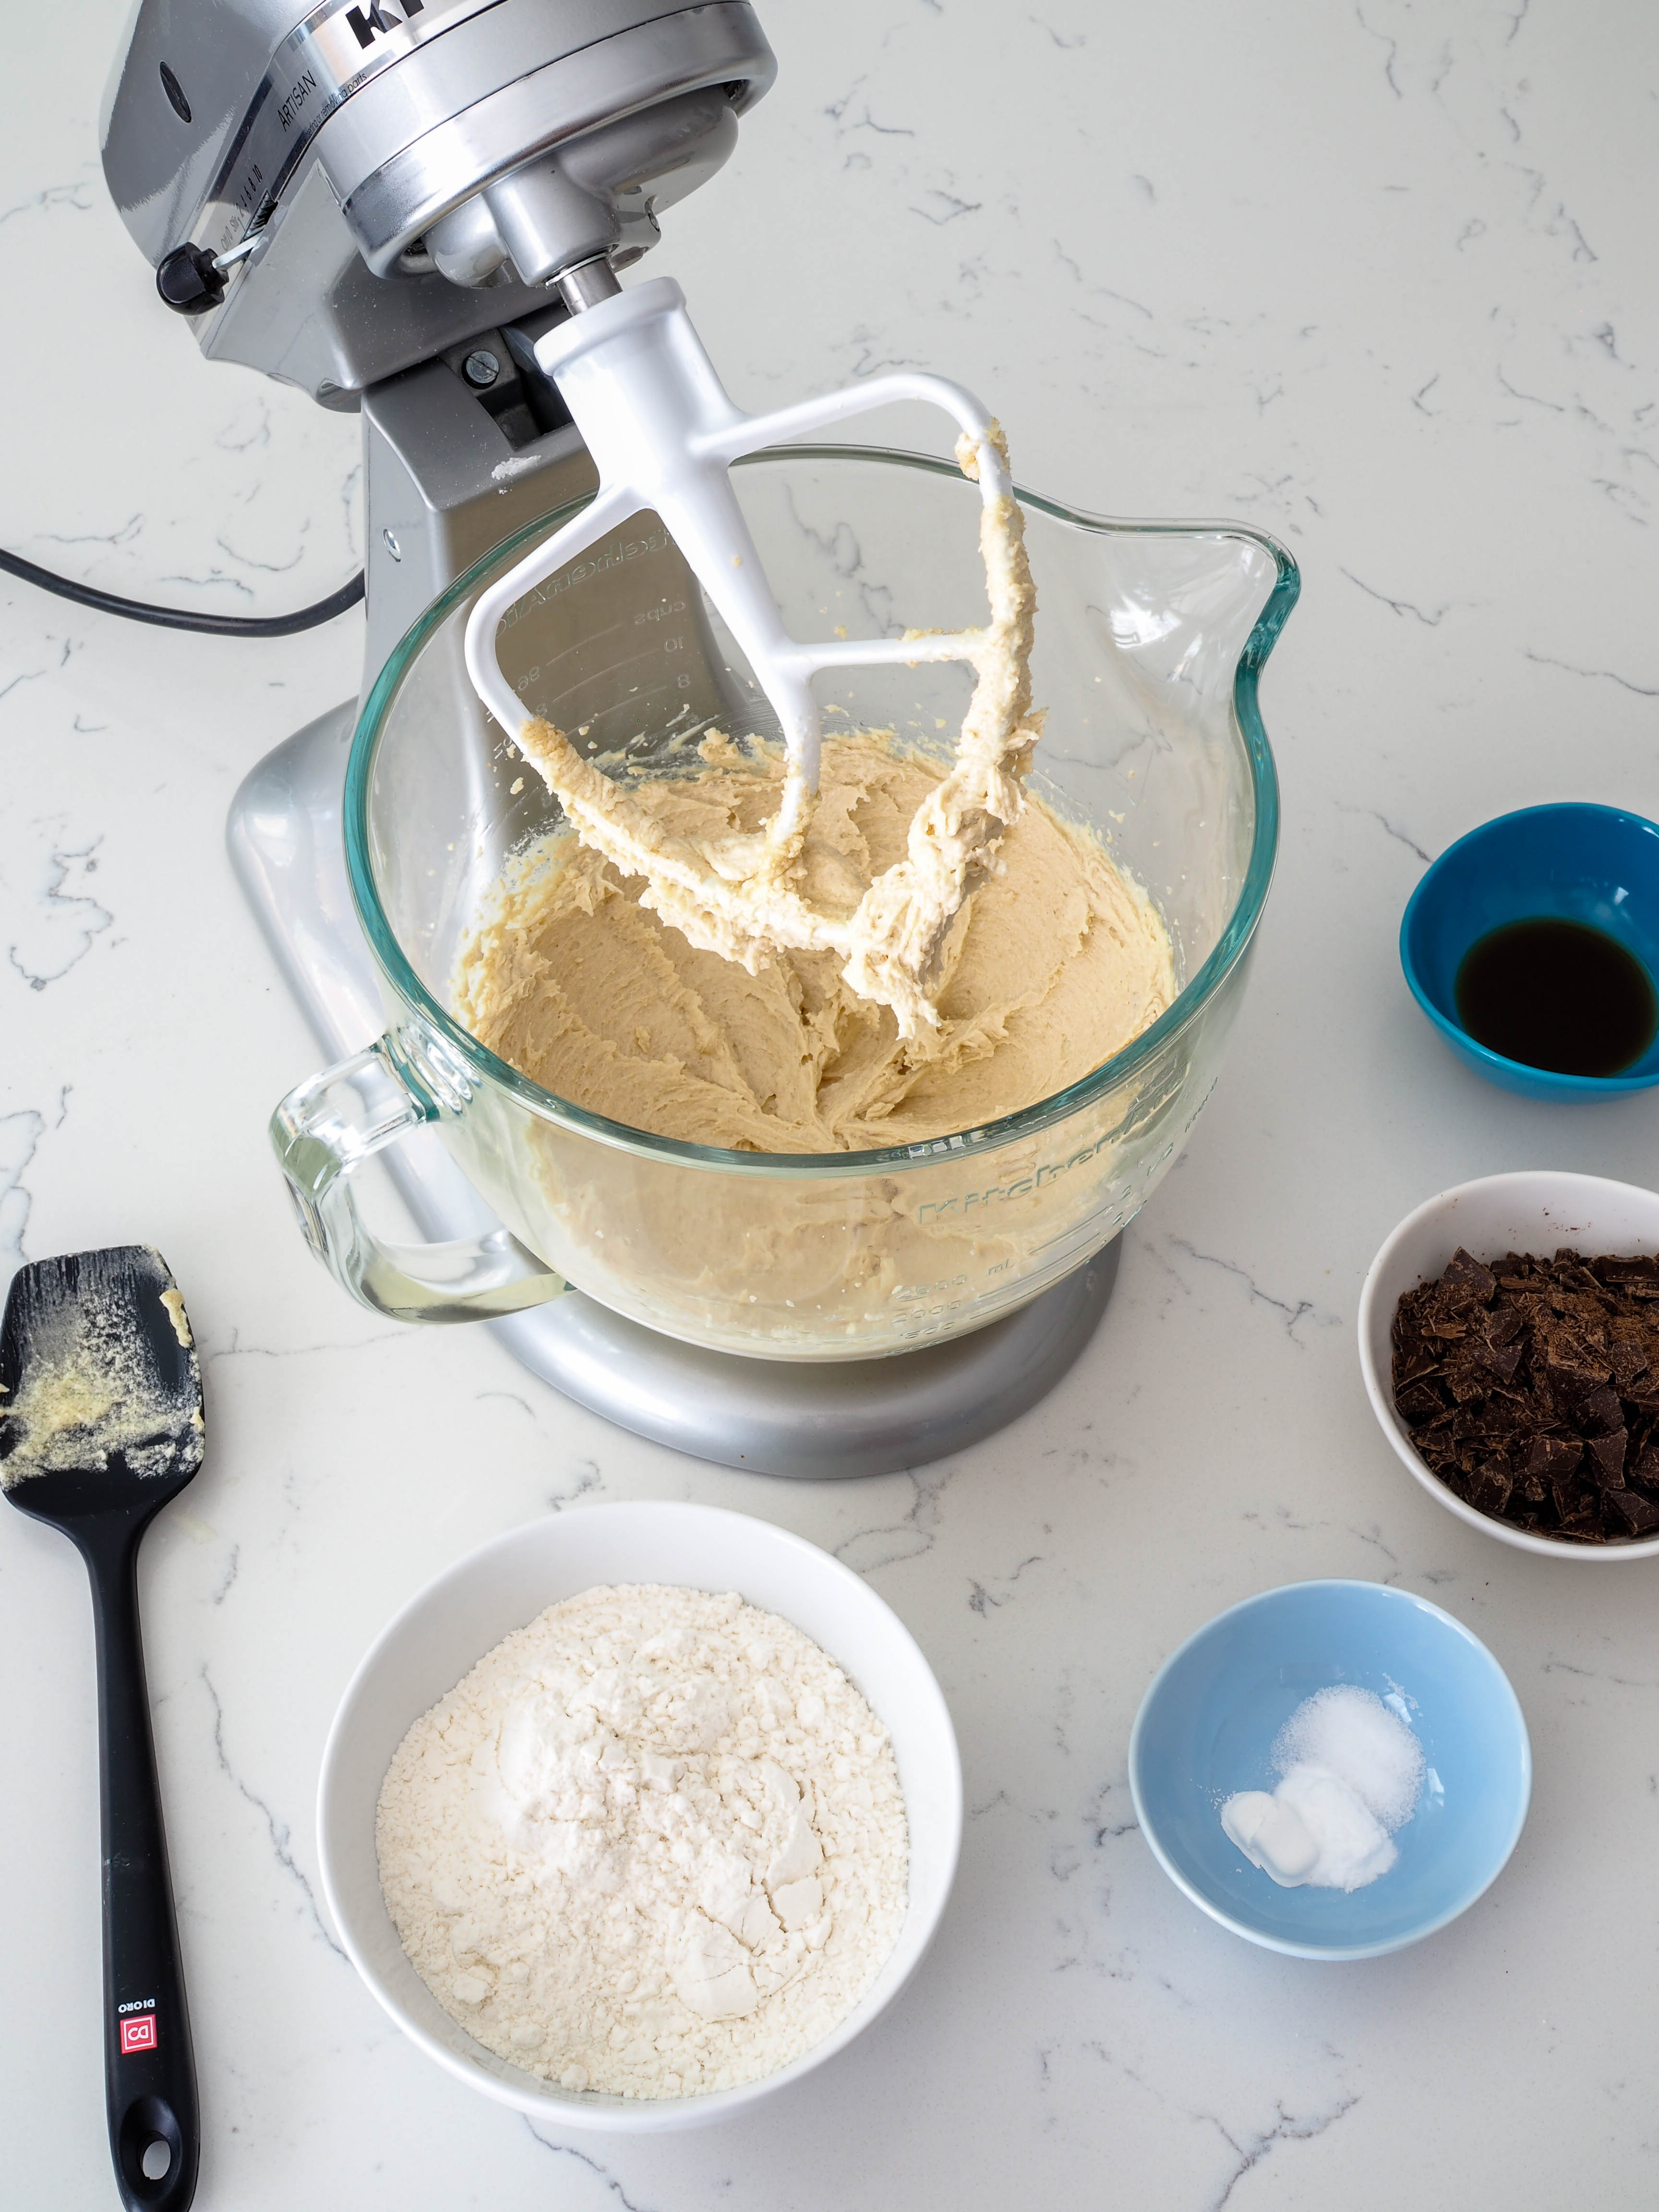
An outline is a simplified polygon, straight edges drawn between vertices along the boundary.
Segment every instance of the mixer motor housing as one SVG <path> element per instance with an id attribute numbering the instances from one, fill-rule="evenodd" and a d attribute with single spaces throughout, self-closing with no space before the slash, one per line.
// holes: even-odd
<path id="1" fill-rule="evenodd" d="M 301 15 L 295 0 L 141 0 L 106 94 L 102 125 L 104 173 L 122 218 L 209 357 L 245 363 L 364 418 L 368 534 L 366 689 L 410 623 L 464 567 L 533 516 L 591 488 L 592 473 L 556 391 L 534 368 L 533 342 L 567 312 L 555 283 L 563 270 L 591 260 L 625 268 L 656 241 L 659 214 L 716 171 L 734 147 L 738 118 L 769 88 L 776 65 L 748 0 L 686 7 L 661 0 L 329 0 Z"/>

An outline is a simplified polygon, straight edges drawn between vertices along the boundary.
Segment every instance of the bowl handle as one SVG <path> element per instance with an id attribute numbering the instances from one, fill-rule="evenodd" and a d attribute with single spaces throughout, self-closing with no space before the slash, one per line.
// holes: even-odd
<path id="1" fill-rule="evenodd" d="M 443 1119 L 444 1110 L 398 1062 L 392 1039 L 386 1036 L 298 1085 L 274 1110 L 270 1138 L 307 1243 L 344 1289 L 372 1310 L 411 1322 L 453 1322 L 505 1315 L 548 1302 L 571 1286 L 502 1226 L 477 1237 L 407 1246 L 387 1243 L 374 1235 L 362 1218 L 350 1182 L 356 1166 L 412 1130 Z"/>

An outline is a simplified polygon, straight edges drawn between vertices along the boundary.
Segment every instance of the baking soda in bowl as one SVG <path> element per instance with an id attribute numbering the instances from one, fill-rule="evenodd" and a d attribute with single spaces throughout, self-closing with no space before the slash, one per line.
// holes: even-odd
<path id="1" fill-rule="evenodd" d="M 799 1630 L 738 1597 L 663 1585 L 596 1587 L 554 1607 L 501 1643 L 410 1729 L 393 1757 L 380 1792 L 376 1832 L 381 1889 L 407 1954 L 437 2000 L 477 2040 L 504 2059 L 562 2086 L 639 2098 L 676 2097 L 726 2088 L 775 2073 L 823 2039 L 858 2005 L 893 1948 L 906 1911 L 908 1841 L 903 1802 L 888 1735 L 843 1671 Z"/>
<path id="2" fill-rule="evenodd" d="M 1385 1875 L 1398 1860 L 1393 1833 L 1413 1816 L 1426 1773 L 1423 1752 L 1413 1730 L 1372 1692 L 1352 1686 L 1335 1685 L 1318 1692 L 1295 1710 L 1273 1742 L 1272 1764 L 1281 1778 L 1273 1792 L 1244 1791 L 1229 1797 L 1219 1809 L 1223 1827 L 1246 1857 L 1282 1887 L 1311 1886 L 1354 1891 Z"/>

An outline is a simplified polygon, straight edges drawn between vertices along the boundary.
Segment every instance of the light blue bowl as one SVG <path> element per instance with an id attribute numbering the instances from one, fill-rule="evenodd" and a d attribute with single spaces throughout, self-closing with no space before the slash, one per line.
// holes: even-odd
<path id="1" fill-rule="evenodd" d="M 1131 1734 L 1128 1776 L 1140 1827 L 1155 1856 L 1176 1885 L 1215 1920 L 1252 1942 L 1297 1957 L 1341 1961 L 1381 1955 L 1443 1928 L 1485 1893 L 1510 1857 L 1525 1821 L 1531 1787 L 1530 1742 L 1518 1701 L 1502 1668 L 1475 1637 L 1441 1609 L 1395 1587 L 1332 1579 L 1289 1585 L 1246 1601 L 1216 1617 L 1174 1653 L 1148 1689 Z M 1221 1827 L 1219 1805 L 1235 1791 L 1274 1787 L 1269 1753 L 1276 1735 L 1297 1705 L 1318 1689 L 1340 1682 L 1404 1698 L 1427 1762 L 1428 1778 L 1414 1816 L 1395 1833 L 1399 1858 L 1388 1874 L 1358 1891 L 1280 1887 L 1239 1852 Z"/>
<path id="2" fill-rule="evenodd" d="M 1473 1038 L 1458 1020 L 1455 995 L 1457 970 L 1468 950 L 1490 931 L 1515 921 L 1540 918 L 1571 921 L 1599 929 L 1621 944 L 1655 979 L 1659 979 L 1659 825 L 1632 812 L 1589 803 L 1563 803 L 1522 809 L 1486 822 L 1453 844 L 1431 865 L 1404 910 L 1399 951 L 1407 981 L 1424 1012 L 1462 1060 L 1492 1084 L 1525 1097 L 1559 1101 L 1614 1097 L 1659 1084 L 1659 1037 L 1632 1067 L 1607 1078 L 1576 1075 L 1533 1067 L 1492 1051 Z"/>

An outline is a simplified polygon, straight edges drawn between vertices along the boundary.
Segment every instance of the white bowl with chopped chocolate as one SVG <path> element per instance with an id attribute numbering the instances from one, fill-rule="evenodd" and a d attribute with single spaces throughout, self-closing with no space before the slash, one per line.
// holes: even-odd
<path id="1" fill-rule="evenodd" d="M 1519 1548 L 1558 1558 L 1622 1559 L 1659 1555 L 1659 1193 L 1589 1176 L 1539 1170 L 1485 1177 L 1440 1193 L 1401 1221 L 1376 1255 L 1362 1290 L 1358 1327 L 1362 1373 L 1376 1415 L 1402 1462 L 1425 1489 L 1459 1518 Z"/>

